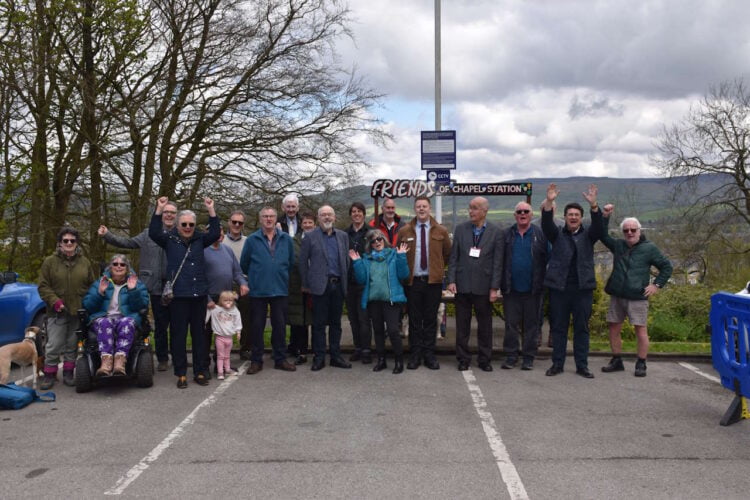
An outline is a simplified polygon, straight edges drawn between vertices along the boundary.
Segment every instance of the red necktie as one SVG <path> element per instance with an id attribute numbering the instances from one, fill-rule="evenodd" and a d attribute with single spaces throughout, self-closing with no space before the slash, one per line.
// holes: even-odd
<path id="1" fill-rule="evenodd" d="M 420 267 L 423 271 L 427 269 L 427 256 L 426 233 L 426 224 L 422 223 L 421 226 L 421 232 L 420 237 L 421 241 L 420 248 Z"/>

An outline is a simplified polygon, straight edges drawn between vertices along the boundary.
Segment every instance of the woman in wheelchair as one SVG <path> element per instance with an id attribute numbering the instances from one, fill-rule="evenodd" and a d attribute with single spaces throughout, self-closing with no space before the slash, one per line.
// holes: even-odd
<path id="1" fill-rule="evenodd" d="M 149 297 L 147 289 L 131 268 L 125 254 L 116 254 L 112 258 L 108 267 L 99 281 L 93 283 L 83 301 L 83 305 L 89 314 L 90 320 L 89 326 L 96 335 L 101 356 L 101 367 L 96 371 L 96 376 L 126 375 L 126 362 L 128 353 L 133 343 L 136 330 L 142 321 L 138 312 L 148 307 Z"/>

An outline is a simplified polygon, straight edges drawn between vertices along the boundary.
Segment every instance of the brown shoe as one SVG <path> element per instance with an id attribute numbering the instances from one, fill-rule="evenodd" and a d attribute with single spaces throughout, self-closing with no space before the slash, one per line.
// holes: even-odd
<path id="1" fill-rule="evenodd" d="M 120 376 L 126 376 L 126 367 L 125 369 L 126 361 L 126 355 L 120 352 L 115 354 L 114 359 L 113 375 Z"/>
<path id="2" fill-rule="evenodd" d="M 103 354 L 101 357 L 101 363 L 100 368 L 96 371 L 96 376 L 108 376 L 112 374 L 113 368 L 113 356 L 110 354 Z"/>
<path id="3" fill-rule="evenodd" d="M 246 373 L 249 375 L 253 375 L 258 373 L 259 372 L 263 369 L 263 365 L 260 363 L 255 362 L 251 362 L 250 367 L 248 368 Z"/>
<path id="4" fill-rule="evenodd" d="M 288 372 L 292 372 L 296 371 L 296 367 L 288 361 L 284 359 L 284 361 L 275 364 L 274 368 L 280 370 L 286 371 Z"/>

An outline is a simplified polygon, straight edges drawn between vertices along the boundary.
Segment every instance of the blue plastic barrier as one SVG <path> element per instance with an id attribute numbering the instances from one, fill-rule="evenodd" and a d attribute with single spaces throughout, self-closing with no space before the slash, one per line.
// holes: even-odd
<path id="1" fill-rule="evenodd" d="M 737 295 L 724 292 L 720 292 L 712 295 L 710 316 L 712 357 L 714 367 L 720 375 L 722 385 L 735 393 L 735 400 L 721 421 L 722 425 L 727 425 L 743 418 L 747 418 L 747 405 L 745 398 L 750 397 L 750 343 L 749 339 L 750 331 L 750 295 Z"/>

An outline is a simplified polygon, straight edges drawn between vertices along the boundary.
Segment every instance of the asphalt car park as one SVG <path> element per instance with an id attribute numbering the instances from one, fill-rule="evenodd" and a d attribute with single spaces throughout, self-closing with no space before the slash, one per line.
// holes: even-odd
<path id="1" fill-rule="evenodd" d="M 177 390 L 171 372 L 157 372 L 152 388 L 139 388 L 129 382 L 114 381 L 83 395 L 58 383 L 55 403 L 35 403 L 21 410 L 0 412 L 4 456 L 0 470 L 4 498 L 32 497 L 178 497 L 219 496 L 303 498 L 746 498 L 750 480 L 747 473 L 750 457 L 750 421 L 722 427 L 718 424 L 733 395 L 719 384 L 710 364 L 651 361 L 646 379 L 632 377 L 632 361 L 624 373 L 600 374 L 606 358 L 593 358 L 594 381 L 575 376 L 569 365 L 558 377 L 544 377 L 544 360 L 533 370 L 457 371 L 454 358 L 441 355 L 439 372 L 422 368 L 395 376 L 357 363 L 351 371 L 332 368 L 310 373 L 308 364 L 293 374 L 272 369 L 270 361 L 259 375 L 234 377 L 202 387 L 191 383 L 187 390 Z"/>

